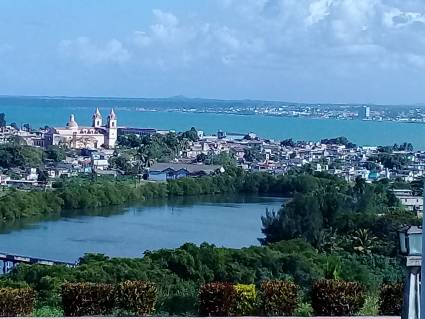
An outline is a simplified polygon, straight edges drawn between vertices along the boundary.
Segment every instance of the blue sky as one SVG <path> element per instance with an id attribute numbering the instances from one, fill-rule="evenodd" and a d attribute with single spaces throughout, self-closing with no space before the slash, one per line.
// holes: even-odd
<path id="1" fill-rule="evenodd" d="M 425 1 L 421 0 L 195 0 L 190 1 L 164 0 L 105 0 L 101 1 L 87 0 L 2 0 L 0 4 L 0 94 L 39 95 L 159 97 L 178 95 L 215 98 L 249 98 L 309 102 L 425 103 Z"/>

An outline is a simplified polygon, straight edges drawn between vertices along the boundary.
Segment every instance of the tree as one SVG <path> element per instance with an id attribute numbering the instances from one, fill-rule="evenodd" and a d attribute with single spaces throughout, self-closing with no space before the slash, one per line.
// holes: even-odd
<path id="1" fill-rule="evenodd" d="M 252 161 L 260 160 L 261 158 L 261 154 L 259 150 L 258 149 L 250 148 L 246 148 L 248 149 L 244 149 L 244 159 L 249 162 L 254 162 Z"/>
<path id="2" fill-rule="evenodd" d="M 292 138 L 288 139 L 286 139 L 280 142 L 280 145 L 284 147 L 295 147 L 296 143 L 294 142 Z"/>
<path id="3" fill-rule="evenodd" d="M 317 245 L 320 237 L 320 233 L 323 227 L 323 218 L 322 213 L 320 210 L 320 204 L 316 195 L 311 193 L 307 194 L 296 194 L 292 200 L 276 213 L 266 213 L 266 217 L 262 219 L 263 226 L 262 231 L 266 238 L 260 240 L 263 244 L 283 240 L 288 240 L 298 238 L 303 238 L 308 242 Z"/>
<path id="4" fill-rule="evenodd" d="M 44 183 L 48 181 L 49 176 L 47 172 L 43 170 L 39 170 L 38 173 L 38 179 L 36 179 L 40 182 L 43 182 Z"/>
<path id="5" fill-rule="evenodd" d="M 377 237 L 371 235 L 368 229 L 359 229 L 354 232 L 353 241 L 353 247 L 354 251 L 360 254 L 364 254 L 369 255 L 373 252 L 372 251 L 376 246 Z"/>
<path id="6" fill-rule="evenodd" d="M 66 159 L 66 154 L 65 150 L 61 147 L 54 145 L 50 145 L 45 152 L 46 156 L 46 158 L 52 160 L 56 162 L 59 162 Z"/>
<path id="7" fill-rule="evenodd" d="M 196 161 L 200 163 L 202 162 L 202 163 L 206 161 L 208 157 L 206 154 L 202 153 L 200 154 L 198 154 L 196 158 Z"/>
<path id="8" fill-rule="evenodd" d="M 190 141 L 194 142 L 199 140 L 199 138 L 197 130 L 193 127 L 190 130 L 186 131 L 181 134 L 181 138 L 185 138 L 190 140 Z"/>

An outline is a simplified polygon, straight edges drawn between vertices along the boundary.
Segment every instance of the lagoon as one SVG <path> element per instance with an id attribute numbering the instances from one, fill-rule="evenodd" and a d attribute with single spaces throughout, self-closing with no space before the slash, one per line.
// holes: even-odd
<path id="1" fill-rule="evenodd" d="M 278 210 L 283 202 L 283 198 L 233 195 L 231 196 L 216 195 L 151 201 L 127 207 L 114 207 L 98 209 L 70 211 L 50 220 L 28 222 L 24 221 L 14 225 L 3 225 L 0 229 L 0 252 L 72 262 L 87 253 L 100 253 L 117 257 L 141 257 L 144 251 L 178 247 L 187 242 L 198 244 L 205 242 L 225 247 L 238 248 L 259 244 L 257 238 L 261 237 L 261 217 L 267 209 Z"/>

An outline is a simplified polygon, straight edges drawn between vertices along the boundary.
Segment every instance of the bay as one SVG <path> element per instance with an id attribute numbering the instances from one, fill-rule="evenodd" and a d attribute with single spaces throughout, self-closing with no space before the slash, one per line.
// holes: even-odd
<path id="1" fill-rule="evenodd" d="M 382 122 L 372 121 L 324 119 L 302 118 L 294 118 L 258 115 L 244 115 L 155 111 L 145 111 L 135 110 L 139 107 L 150 106 L 153 102 L 135 99 L 53 98 L 34 98 L 2 97 L 0 101 L 0 112 L 6 113 L 7 121 L 20 124 L 29 123 L 34 127 L 51 126 L 64 126 L 68 119 L 70 114 L 74 113 L 79 124 L 89 125 L 91 121 L 91 116 L 95 108 L 99 106 L 104 116 L 109 112 L 110 108 L 114 106 L 117 112 L 119 125 L 150 128 L 165 129 L 180 131 L 189 129 L 193 126 L 210 134 L 220 131 L 243 133 L 254 132 L 263 137 L 279 140 L 286 139 L 317 141 L 323 138 L 345 136 L 356 144 L 372 146 L 377 145 L 391 145 L 395 143 L 409 142 L 413 144 L 416 149 L 425 149 L 425 125 L 418 123 Z M 159 99 L 153 105 L 167 107 L 167 102 Z M 183 101 L 180 106 L 185 106 Z"/>
<path id="2" fill-rule="evenodd" d="M 283 198 L 233 195 L 231 196 L 216 195 L 193 198 L 181 198 L 165 200 L 151 201 L 128 207 L 115 207 L 64 212 L 60 217 L 49 220 L 18 223 L 14 225 L 4 225 L 0 229 L 0 252 L 72 262 L 87 253 L 102 253 L 109 256 L 124 257 L 141 257 L 144 251 L 178 247 L 187 242 L 198 244 L 205 242 L 225 247 L 238 248 L 259 244 L 257 238 L 261 237 L 261 216 L 265 214 L 266 209 L 278 210 L 283 202 Z"/>

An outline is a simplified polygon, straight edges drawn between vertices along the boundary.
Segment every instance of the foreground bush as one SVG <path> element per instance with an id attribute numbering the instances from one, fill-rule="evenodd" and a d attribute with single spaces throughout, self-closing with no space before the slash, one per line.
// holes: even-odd
<path id="1" fill-rule="evenodd" d="M 241 316 L 253 315 L 256 311 L 256 300 L 257 296 L 256 292 L 256 288 L 254 284 L 249 285 L 239 284 L 234 285 L 235 293 L 235 297 L 234 306 L 232 310 L 232 315 Z"/>
<path id="2" fill-rule="evenodd" d="M 402 311 L 403 295 L 403 283 L 398 283 L 396 284 L 385 284 L 381 286 L 379 298 L 379 311 L 380 315 L 396 316 L 400 316 Z"/>
<path id="3" fill-rule="evenodd" d="M 365 295 L 363 286 L 355 282 L 347 282 L 339 280 L 322 280 L 314 283 L 312 289 L 312 306 L 316 315 L 323 316 L 351 316 L 357 313 L 363 306 L 365 302 Z"/>
<path id="4" fill-rule="evenodd" d="M 157 298 L 157 288 L 153 283 L 141 281 L 127 281 L 118 285 L 116 292 L 117 307 L 120 309 L 125 310 L 131 313 L 137 314 L 139 316 L 145 316 L 150 314 L 154 311 Z"/>
<path id="5" fill-rule="evenodd" d="M 262 310 L 265 315 L 272 316 L 291 316 L 297 308 L 298 304 L 298 286 L 292 282 L 278 281 L 268 281 L 261 284 L 261 302 Z"/>
<path id="6" fill-rule="evenodd" d="M 201 316 L 230 316 L 235 306 L 235 302 L 236 292 L 235 288 L 232 284 L 226 283 L 210 283 L 203 285 L 200 289 L 198 298 L 199 302 L 199 312 Z"/>
<path id="7" fill-rule="evenodd" d="M 62 304 L 65 316 L 83 316 L 106 315 L 111 313 L 115 306 L 114 289 L 113 285 L 107 284 L 81 283 L 67 283 L 62 286 Z"/>
<path id="8" fill-rule="evenodd" d="M 31 314 L 33 310 L 35 298 L 35 294 L 33 290 L 29 288 L 21 288 L 17 289 L 11 288 L 0 288 L 0 317 L 6 317 L 25 316 Z"/>

